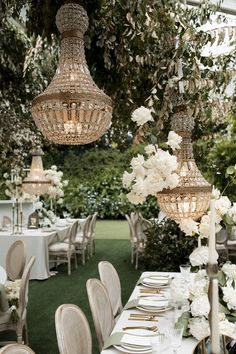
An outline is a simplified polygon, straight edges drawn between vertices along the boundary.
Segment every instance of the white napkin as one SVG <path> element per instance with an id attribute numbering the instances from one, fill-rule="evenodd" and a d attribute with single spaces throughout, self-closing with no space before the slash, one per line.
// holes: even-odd
<path id="1" fill-rule="evenodd" d="M 145 278 L 144 277 L 143 282 L 149 284 L 163 285 L 167 285 L 169 281 L 168 279 L 160 278 L 162 279 L 150 278 Z"/>
<path id="2" fill-rule="evenodd" d="M 144 298 L 145 299 L 140 299 L 138 303 L 138 305 L 142 306 L 151 307 L 167 307 L 168 305 L 168 300 L 151 300 Z"/>
<path id="3" fill-rule="evenodd" d="M 136 347 L 140 346 L 141 347 L 149 347 L 151 346 L 151 342 L 149 337 L 145 336 L 137 336 L 126 334 L 125 333 L 121 340 L 121 344 L 126 344 L 132 346 L 132 345 Z"/>

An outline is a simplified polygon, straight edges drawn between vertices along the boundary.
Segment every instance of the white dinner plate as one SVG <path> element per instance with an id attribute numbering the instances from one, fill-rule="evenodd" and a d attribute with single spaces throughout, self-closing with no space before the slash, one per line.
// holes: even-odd
<path id="1" fill-rule="evenodd" d="M 150 285 L 152 284 L 148 284 L 142 281 L 142 283 L 141 284 L 146 287 L 151 288 L 160 288 L 160 289 L 169 287 L 169 284 L 165 285 L 155 284 Z"/>
<path id="2" fill-rule="evenodd" d="M 141 350 L 143 351 L 138 350 L 137 352 L 137 350 L 132 348 L 132 349 L 130 348 L 126 349 L 126 348 L 120 345 L 114 345 L 114 347 L 118 350 L 122 352 L 131 354 L 132 353 L 147 354 L 152 352 L 152 348 L 150 346 L 150 349 L 146 350 Z"/>
<path id="3" fill-rule="evenodd" d="M 158 313 L 164 312 L 169 310 L 173 307 L 169 306 L 168 306 L 164 308 L 149 307 L 145 307 L 142 305 L 143 306 L 139 305 L 137 306 L 136 307 L 136 308 L 142 311 L 147 312 Z"/>
<path id="4" fill-rule="evenodd" d="M 5 269 L 1 266 L 0 267 L 0 284 L 5 284 L 7 279 L 7 274 Z"/>

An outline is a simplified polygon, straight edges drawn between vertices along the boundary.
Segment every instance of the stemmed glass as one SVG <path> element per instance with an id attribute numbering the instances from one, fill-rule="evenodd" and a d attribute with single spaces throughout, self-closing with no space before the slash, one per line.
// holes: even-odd
<path id="1" fill-rule="evenodd" d="M 182 264 L 179 266 L 182 278 L 184 282 L 188 282 L 189 278 L 190 271 L 191 269 L 191 265 L 189 264 Z"/>
<path id="2" fill-rule="evenodd" d="M 180 348 L 182 341 L 183 331 L 183 327 L 179 327 L 181 328 L 170 328 L 169 332 L 171 344 L 171 346 L 173 349 L 173 353 L 176 354 L 177 354 L 177 349 Z"/>
<path id="3" fill-rule="evenodd" d="M 159 334 L 151 339 L 152 349 L 152 353 L 155 354 L 162 353 L 168 346 L 168 339 L 165 333 L 159 333 Z"/>

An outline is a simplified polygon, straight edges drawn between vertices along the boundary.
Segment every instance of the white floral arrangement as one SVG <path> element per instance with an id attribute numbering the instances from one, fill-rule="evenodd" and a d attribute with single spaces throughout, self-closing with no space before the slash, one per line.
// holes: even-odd
<path id="1" fill-rule="evenodd" d="M 222 196 L 218 189 L 213 188 L 212 196 L 215 200 L 215 209 L 216 213 L 215 217 L 216 225 L 216 232 L 220 231 L 223 227 L 231 229 L 232 227 L 236 225 L 236 202 L 232 203 L 227 196 Z M 187 235 L 198 235 L 201 239 L 209 237 L 210 231 L 210 211 L 202 216 L 199 222 L 195 221 L 191 219 L 183 219 L 179 224 L 182 231 Z"/>
<path id="2" fill-rule="evenodd" d="M 184 335 L 187 336 L 191 335 L 200 341 L 201 340 L 210 334 L 209 318 L 210 304 L 209 305 L 208 295 L 209 279 L 205 270 L 199 270 L 195 275 L 193 281 L 189 283 L 187 287 L 181 284 L 181 280 L 172 281 L 171 288 L 171 295 L 174 300 L 185 302 L 183 310 L 179 312 L 179 316 L 176 320 L 176 326 L 183 325 L 184 327 Z M 235 287 L 236 279 L 236 265 L 225 263 L 221 269 L 218 276 L 219 280 L 219 298 L 220 302 L 219 315 L 219 326 L 221 334 L 236 339 L 236 291 Z"/>
<path id="3" fill-rule="evenodd" d="M 4 183 L 6 187 L 5 192 L 6 196 L 7 196 L 12 199 L 16 199 L 16 198 L 20 201 L 18 202 L 28 201 L 32 201 L 32 202 L 36 200 L 36 197 L 22 191 L 22 185 L 23 179 L 18 172 L 14 173 L 14 177 L 13 174 L 5 173 L 4 174 L 3 173 Z"/>
<path id="4" fill-rule="evenodd" d="M 159 148 L 157 144 L 150 144 L 145 147 L 145 155 L 138 154 L 138 156 L 133 158 L 132 159 L 130 164 L 131 172 L 124 171 L 122 182 L 125 188 L 130 189 L 130 192 L 126 195 L 130 202 L 136 205 L 144 202 L 149 195 L 156 196 L 156 194 L 164 189 L 173 189 L 178 185 L 179 177 L 176 172 L 177 166 L 177 158 L 169 153 L 170 152 Z M 150 110 L 144 107 L 140 107 L 132 113 L 132 120 L 136 122 L 138 126 L 140 126 L 148 122 L 153 120 Z M 170 131 L 168 135 L 168 140 L 166 143 L 172 150 L 179 149 L 182 138 L 173 131 Z"/>
<path id="5" fill-rule="evenodd" d="M 46 170 L 45 171 L 45 176 L 50 180 L 51 184 L 49 188 L 47 193 L 50 199 L 56 201 L 56 203 L 60 205 L 63 204 L 63 200 L 64 194 L 63 188 L 67 186 L 68 184 L 68 180 L 62 180 L 63 176 L 63 172 L 57 170 L 57 166 L 53 165 L 50 169 Z"/>
<path id="6" fill-rule="evenodd" d="M 56 220 L 56 216 L 53 212 L 52 210 L 48 210 L 44 207 L 43 202 L 37 201 L 34 205 L 35 210 L 37 213 L 39 217 L 42 221 L 42 223 L 40 223 L 42 227 L 51 227 L 51 224 L 55 222 Z"/>

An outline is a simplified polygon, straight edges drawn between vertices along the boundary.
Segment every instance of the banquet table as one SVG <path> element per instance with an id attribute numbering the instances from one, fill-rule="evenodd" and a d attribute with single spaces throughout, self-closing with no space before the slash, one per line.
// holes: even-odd
<path id="1" fill-rule="evenodd" d="M 152 321 L 143 321 L 131 320 L 133 321 L 128 320 L 130 314 L 139 313 L 146 313 L 134 308 L 126 310 L 123 310 L 112 332 L 112 334 L 116 332 L 123 332 L 122 328 L 125 326 L 157 326 L 159 333 L 168 331 L 168 329 L 173 321 L 174 314 L 174 310 L 172 309 L 165 312 L 160 313 L 161 317 L 157 317 L 158 323 L 156 320 Z M 192 354 L 194 350 L 197 343 L 197 340 L 192 337 L 187 338 L 183 338 L 181 346 L 177 351 L 178 354 Z M 139 289 L 144 287 L 141 285 L 136 285 L 130 297 L 128 302 L 131 300 L 138 298 L 140 293 Z M 108 349 L 103 349 L 100 354 L 117 354 L 122 352 L 113 347 L 109 347 Z M 167 274 L 162 272 L 144 272 L 141 276 L 141 278 L 146 277 L 163 274 Z M 170 346 L 162 353 L 169 354 L 173 354 L 173 350 Z M 180 273 L 167 273 L 172 276 L 176 277 L 180 276 Z"/>
<path id="2" fill-rule="evenodd" d="M 5 267 L 5 261 L 7 252 L 12 243 L 17 240 L 21 240 L 25 242 L 26 246 L 27 260 L 31 256 L 35 256 L 36 258 L 35 262 L 31 271 L 30 279 L 36 279 L 41 280 L 49 278 L 51 275 L 50 271 L 49 262 L 48 245 L 53 242 L 62 241 L 66 237 L 69 230 L 71 224 L 59 226 L 52 230 L 34 229 L 23 229 L 23 234 L 16 234 L 12 235 L 12 230 L 4 231 L 0 231 L 0 265 Z"/>

